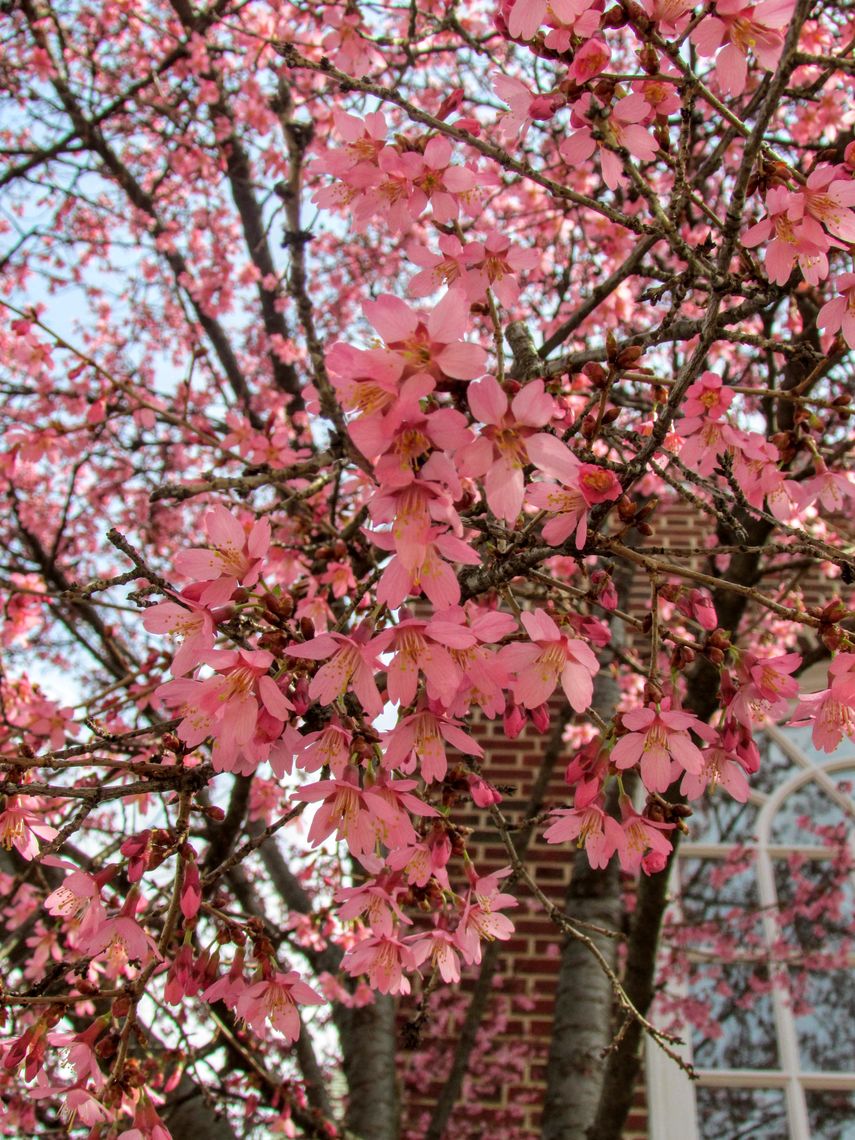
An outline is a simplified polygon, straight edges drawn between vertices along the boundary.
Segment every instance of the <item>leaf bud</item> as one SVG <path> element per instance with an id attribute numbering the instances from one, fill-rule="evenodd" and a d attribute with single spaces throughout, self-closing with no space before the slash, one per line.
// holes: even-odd
<path id="1" fill-rule="evenodd" d="M 835 652 L 841 648 L 846 636 L 842 630 L 837 626 L 830 626 L 820 631 L 820 638 L 827 649 L 831 652 Z"/>
<path id="2" fill-rule="evenodd" d="M 664 695 L 662 689 L 656 682 L 649 680 L 645 684 L 643 692 L 643 699 L 645 704 L 658 703 L 662 700 Z"/>
<path id="3" fill-rule="evenodd" d="M 730 649 L 732 644 L 725 630 L 718 628 L 707 637 L 707 645 L 726 651 Z"/>
<path id="4" fill-rule="evenodd" d="M 118 1038 L 116 1034 L 111 1032 L 101 1037 L 95 1045 L 93 1051 L 98 1058 L 106 1060 L 114 1056 L 118 1047 Z M 114 1006 L 118 1003 L 126 1002 L 125 1013 L 129 1010 L 130 1004 L 127 998 L 124 997 L 115 999 Z M 115 1016 L 123 1016 L 126 1014 L 120 1013 Z"/>
<path id="5" fill-rule="evenodd" d="M 602 28 L 618 28 L 624 26 L 627 21 L 627 15 L 623 8 L 619 5 L 611 8 L 605 14 L 602 19 L 601 24 Z"/>
<path id="6" fill-rule="evenodd" d="M 659 57 L 658 53 L 652 44 L 646 43 L 637 53 L 640 65 L 647 75 L 657 74 L 659 68 Z"/>
<path id="7" fill-rule="evenodd" d="M 301 637 L 307 641 L 313 639 L 315 636 L 315 629 L 314 624 L 311 618 L 305 615 L 300 618 L 299 626 Z"/>
<path id="8" fill-rule="evenodd" d="M 695 652 L 688 646 L 678 646 L 674 652 L 671 659 L 671 668 L 679 672 L 684 670 L 690 664 L 695 660 Z"/>
<path id="9" fill-rule="evenodd" d="M 595 387 L 602 387 L 608 375 L 607 371 L 599 362 L 591 361 L 584 365 L 582 369 L 583 374 L 591 380 Z"/>
<path id="10" fill-rule="evenodd" d="M 632 501 L 627 495 L 622 495 L 617 504 L 617 509 L 618 515 L 621 521 L 626 523 L 631 521 L 637 513 L 637 504 Z"/>
<path id="11" fill-rule="evenodd" d="M 648 537 L 652 536 L 654 532 L 652 527 L 648 524 L 643 522 L 635 524 L 635 528 L 643 537 Z"/>
<path id="12" fill-rule="evenodd" d="M 131 1007 L 131 1001 L 129 995 L 121 995 L 113 1000 L 111 1007 L 112 1016 L 117 1019 L 121 1019 L 127 1016 Z"/>
<path id="13" fill-rule="evenodd" d="M 823 608 L 821 615 L 821 619 L 823 623 L 835 623 L 847 616 L 848 612 L 847 608 L 840 598 L 835 598 Z"/>
<path id="14" fill-rule="evenodd" d="M 630 368 L 640 360 L 644 354 L 644 350 L 641 346 L 635 345 L 627 345 L 618 352 L 616 359 L 617 365 L 622 368 Z"/>
<path id="15" fill-rule="evenodd" d="M 617 407 L 608 408 L 603 415 L 602 420 L 603 425 L 613 424 L 619 417 L 621 413 L 621 409 Z"/>

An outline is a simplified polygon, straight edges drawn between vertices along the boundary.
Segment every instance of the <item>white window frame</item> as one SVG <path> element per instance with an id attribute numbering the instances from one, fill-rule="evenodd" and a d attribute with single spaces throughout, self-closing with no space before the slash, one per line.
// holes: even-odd
<path id="1" fill-rule="evenodd" d="M 693 1081 L 649 1039 L 646 1048 L 649 1140 L 700 1140 L 695 1089 L 699 1087 L 784 1089 L 790 1140 L 811 1140 L 805 1093 L 810 1090 L 855 1091 L 855 1071 L 806 1070 L 801 1067 L 795 1018 L 781 986 L 773 986 L 770 992 L 780 1067 L 775 1069 L 696 1069 L 698 1080 Z M 789 796 L 814 781 L 855 824 L 855 801 L 841 791 L 832 778 L 835 772 L 855 767 L 855 745 L 850 743 L 819 764 L 807 756 L 791 737 L 775 725 L 765 725 L 763 732 L 788 756 L 796 770 L 770 794 L 752 790 L 749 801 L 759 808 L 754 840 L 741 846 L 754 854 L 762 928 L 768 948 L 774 945 L 778 934 L 776 917 L 778 904 L 773 861 L 798 852 L 808 858 L 829 859 L 829 848 L 819 845 L 782 845 L 771 841 L 774 817 Z M 735 844 L 684 841 L 679 847 L 674 890 L 679 891 L 679 860 L 686 858 L 722 861 L 732 853 Z M 685 1043 L 679 1050 L 684 1059 L 692 1063 L 691 1030 L 685 1025 L 679 1032 Z"/>

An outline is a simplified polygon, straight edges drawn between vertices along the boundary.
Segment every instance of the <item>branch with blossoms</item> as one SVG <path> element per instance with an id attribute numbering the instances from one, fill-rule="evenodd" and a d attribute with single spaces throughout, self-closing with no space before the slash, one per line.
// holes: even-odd
<path id="1" fill-rule="evenodd" d="M 10 984 L 0 1092 L 11 1127 L 44 1133 L 54 1104 L 100 1136 L 164 1138 L 190 1081 L 201 1115 L 183 1129 L 218 1136 L 349 1132 L 398 1138 L 392 999 L 429 998 L 484 962 L 487 979 L 514 935 L 514 913 L 537 903 L 605 970 L 621 1026 L 598 1070 L 603 1090 L 583 1129 L 617 1136 L 642 1032 L 675 1053 L 646 1015 L 667 870 L 693 805 L 712 795 L 746 803 L 761 759 L 756 738 L 771 719 L 809 725 L 815 747 L 828 753 L 855 734 L 855 631 L 851 353 L 855 345 L 855 150 L 845 122 L 852 23 L 843 7 L 790 0 L 593 4 L 534 0 L 383 11 L 333 3 L 318 11 L 288 0 L 194 11 L 182 0 L 149 5 L 144 15 L 112 2 L 81 5 L 74 28 L 59 5 L 23 0 L 10 21 L 4 191 L 10 249 L 0 264 L 3 297 L 2 638 L 10 659 L 0 680 L 0 830 Z M 554 727 L 556 699 L 567 701 L 565 796 L 531 808 L 546 843 L 581 853 L 622 908 L 621 881 L 638 885 L 623 978 L 599 950 L 597 921 L 558 905 L 523 852 L 487 740 L 535 739 Z M 473 817 L 504 842 L 517 884 L 476 852 Z M 333 1031 L 350 1085 L 346 1108 L 321 1088 Z M 450 1122 L 465 1070 L 463 1053 L 429 1127 Z M 826 670 L 819 692 L 799 686 L 808 661 Z M 64 289 L 79 299 L 80 318 L 54 303 Z M 38 130 L 19 121 L 23 100 L 33 101 Z"/>

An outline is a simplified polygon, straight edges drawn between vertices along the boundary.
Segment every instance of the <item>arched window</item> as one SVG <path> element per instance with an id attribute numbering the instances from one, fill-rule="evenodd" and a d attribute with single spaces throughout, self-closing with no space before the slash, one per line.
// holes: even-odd
<path id="1" fill-rule="evenodd" d="M 674 905 L 666 952 L 663 1010 L 676 1014 L 686 1056 L 699 1076 L 693 1082 L 654 1045 L 647 1049 L 650 1140 L 855 1140 L 855 924 L 852 836 L 855 832 L 855 746 L 851 742 L 829 757 L 813 748 L 809 729 L 769 727 L 764 732 L 761 769 L 753 778 L 749 802 L 741 805 L 717 791 L 692 818 L 690 838 L 681 844 L 674 882 Z"/>

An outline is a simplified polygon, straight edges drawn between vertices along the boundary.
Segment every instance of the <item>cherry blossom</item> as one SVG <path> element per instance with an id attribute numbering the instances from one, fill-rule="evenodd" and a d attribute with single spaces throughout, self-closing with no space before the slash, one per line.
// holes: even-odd
<path id="1" fill-rule="evenodd" d="M 252 984 L 242 992 L 235 1005 L 236 1012 L 256 1033 L 264 1034 L 266 1022 L 290 1043 L 300 1036 L 300 1020 L 297 1004 L 306 1005 L 322 1004 L 323 998 L 302 980 L 296 971 L 284 973 L 276 971 L 272 976 Z"/>
<path id="2" fill-rule="evenodd" d="M 527 441 L 536 435 L 538 430 L 549 424 L 555 412 L 554 400 L 544 391 L 543 381 L 534 381 L 520 390 L 511 401 L 494 378 L 487 377 L 468 387 L 467 398 L 473 414 L 486 426 L 477 439 L 460 449 L 459 464 L 461 473 L 472 476 L 483 476 L 488 504 L 497 517 L 513 525 L 521 511 L 525 492 L 523 470 L 528 460 Z"/>
<path id="3" fill-rule="evenodd" d="M 693 714 L 676 710 L 646 707 L 632 710 L 621 717 L 622 725 L 630 732 L 619 739 L 612 751 L 612 760 L 619 771 L 640 765 L 641 777 L 648 791 L 661 793 L 667 790 L 673 780 L 672 769 L 674 765 L 693 775 L 699 775 L 703 768 L 703 755 L 691 740 L 688 729 L 703 732 L 704 726 Z"/>

